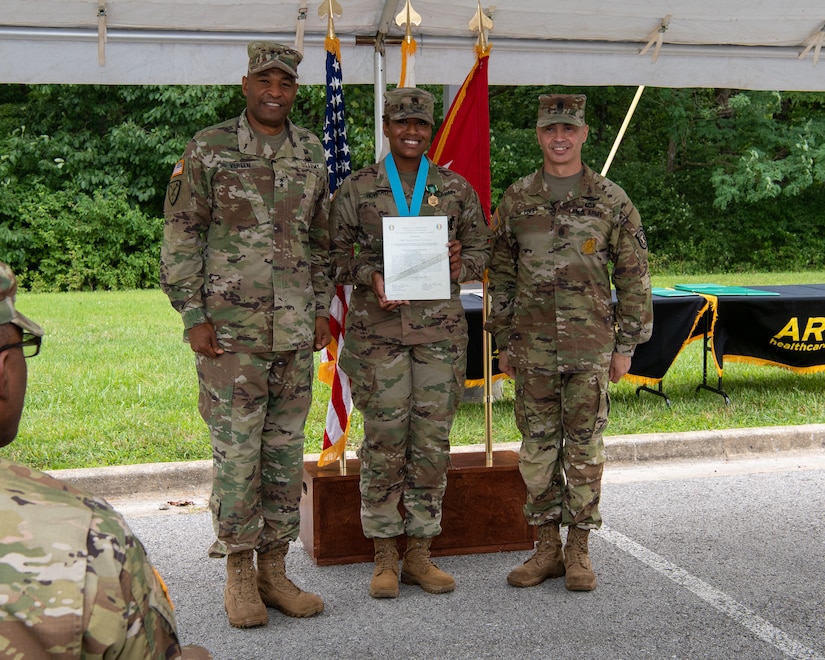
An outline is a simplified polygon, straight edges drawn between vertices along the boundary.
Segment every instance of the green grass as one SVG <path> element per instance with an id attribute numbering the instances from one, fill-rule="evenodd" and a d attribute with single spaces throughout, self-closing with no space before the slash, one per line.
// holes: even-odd
<path id="1" fill-rule="evenodd" d="M 47 332 L 40 355 L 29 361 L 29 383 L 26 406 L 17 441 L 0 451 L 1 455 L 44 469 L 55 469 L 205 459 L 211 456 L 207 430 L 197 411 L 197 386 L 192 353 L 182 339 L 180 320 L 161 291 L 142 291 L 44 294 L 19 293 L 17 303 L 21 311 L 39 322 Z M 825 423 L 825 373 L 801 375 L 779 368 L 726 363 L 723 386 L 732 401 L 728 407 L 718 394 L 695 390 L 702 377 L 701 341 L 696 341 L 679 356 L 662 383 L 673 405 L 669 409 L 661 398 L 643 392 L 637 396 L 634 385 L 624 381 L 611 387 L 611 415 L 607 435 Z M 723 284 L 760 285 L 825 282 L 825 272 L 653 277 L 655 287 L 684 282 L 713 282 Z M 484 443 L 485 415 L 483 404 L 461 404 L 450 440 L 456 445 Z M 512 382 L 504 382 L 504 397 L 493 405 L 492 439 L 495 443 L 520 440 L 513 418 Z M 320 452 L 329 387 L 316 381 L 312 408 L 306 429 L 306 453 Z M 364 435 L 358 413 L 353 416 L 350 445 L 353 449 Z"/>

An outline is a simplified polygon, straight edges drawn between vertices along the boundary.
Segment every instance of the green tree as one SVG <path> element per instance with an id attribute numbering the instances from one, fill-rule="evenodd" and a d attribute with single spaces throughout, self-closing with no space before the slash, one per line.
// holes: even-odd
<path id="1" fill-rule="evenodd" d="M 241 113 L 245 103 L 240 85 L 225 86 L 0 85 L 0 257 L 12 264 L 32 287 L 89 288 L 153 285 L 163 197 L 172 167 L 195 132 Z M 640 210 L 648 235 L 654 268 L 672 271 L 794 269 L 822 266 L 825 246 L 825 108 L 825 95 L 819 93 L 647 88 L 607 175 L 625 188 Z M 490 87 L 492 197 L 494 206 L 510 183 L 540 167 L 541 156 L 534 133 L 539 93 L 587 93 L 590 134 L 583 154 L 586 162 L 598 172 L 604 164 L 636 90 L 628 87 Z M 373 90 L 371 85 L 346 85 L 348 136 L 355 169 L 374 161 Z M 323 86 L 301 86 L 292 114 L 293 121 L 322 135 L 325 95 Z M 430 86 L 437 99 L 436 117 L 442 115 L 440 87 Z M 117 233 L 131 231 L 133 241 L 125 240 Z"/>

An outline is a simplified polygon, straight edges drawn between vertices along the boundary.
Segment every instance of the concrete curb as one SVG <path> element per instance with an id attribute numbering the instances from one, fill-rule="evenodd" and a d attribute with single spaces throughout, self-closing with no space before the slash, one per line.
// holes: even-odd
<path id="1" fill-rule="evenodd" d="M 773 454 L 788 451 L 825 451 L 825 423 L 797 426 L 768 427 L 615 436 L 606 436 L 605 441 L 607 460 L 612 463 L 631 464 L 664 461 L 712 459 L 721 460 L 748 455 Z M 185 492 L 207 491 L 211 488 L 212 465 L 210 460 L 188 462 L 143 464 L 84 469 L 55 470 L 49 473 L 70 484 L 106 498 L 138 497 L 144 495 L 160 496 Z M 454 447 L 452 452 L 483 451 L 484 445 Z M 518 443 L 496 443 L 493 450 L 518 450 Z M 319 458 L 317 454 L 304 456 L 306 461 L 315 462 Z"/>

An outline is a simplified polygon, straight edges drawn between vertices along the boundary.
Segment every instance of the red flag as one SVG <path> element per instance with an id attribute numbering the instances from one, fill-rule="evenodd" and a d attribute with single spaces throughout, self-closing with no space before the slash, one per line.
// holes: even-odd
<path id="1" fill-rule="evenodd" d="M 485 217 L 489 222 L 491 207 L 491 187 L 488 82 L 487 66 L 490 50 L 489 46 L 483 50 L 476 45 L 476 63 L 464 81 L 432 143 L 428 154 L 431 160 L 460 174 L 474 187 L 480 198 Z"/>

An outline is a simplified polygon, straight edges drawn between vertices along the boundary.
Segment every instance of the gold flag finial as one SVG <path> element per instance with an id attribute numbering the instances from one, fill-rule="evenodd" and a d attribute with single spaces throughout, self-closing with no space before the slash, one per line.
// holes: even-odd
<path id="1" fill-rule="evenodd" d="M 492 29 L 494 24 L 492 20 L 483 10 L 481 6 L 480 0 L 478 0 L 478 7 L 476 13 L 469 23 L 469 27 L 472 32 L 479 32 L 478 43 L 482 51 L 487 51 L 487 35 Z"/>
<path id="2" fill-rule="evenodd" d="M 342 9 L 338 0 L 324 0 L 317 11 L 320 18 L 327 17 L 328 29 L 327 38 L 331 39 L 335 39 L 336 37 L 334 25 L 334 17 L 336 16 L 340 17 L 342 14 Z"/>
<path id="3" fill-rule="evenodd" d="M 420 25 L 422 20 L 420 15 L 412 8 L 410 0 L 406 0 L 405 8 L 395 16 L 395 21 L 398 26 L 405 26 L 405 39 L 408 43 L 412 41 L 412 25 Z"/>

